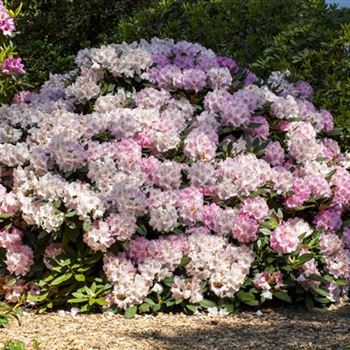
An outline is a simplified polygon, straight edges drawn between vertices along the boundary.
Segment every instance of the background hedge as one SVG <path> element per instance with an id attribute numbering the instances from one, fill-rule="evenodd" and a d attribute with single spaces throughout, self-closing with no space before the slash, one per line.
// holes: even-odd
<path id="1" fill-rule="evenodd" d="M 350 9 L 340 9 L 332 8 L 320 12 L 317 16 L 299 25 L 290 25 L 275 37 L 273 44 L 266 48 L 259 59 L 251 65 L 252 69 L 261 76 L 267 76 L 271 70 L 289 70 L 295 80 L 302 79 L 311 83 L 315 91 L 314 100 L 316 104 L 332 111 L 336 124 L 341 130 L 338 137 L 344 149 L 350 150 L 350 51 Z"/>

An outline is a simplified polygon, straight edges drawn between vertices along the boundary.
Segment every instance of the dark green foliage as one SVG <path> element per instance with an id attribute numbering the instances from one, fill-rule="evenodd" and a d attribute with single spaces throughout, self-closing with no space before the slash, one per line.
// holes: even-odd
<path id="1" fill-rule="evenodd" d="M 163 38 L 173 38 L 177 40 L 183 39 L 194 42 L 198 42 L 207 47 L 211 48 L 217 53 L 234 57 L 244 63 L 254 62 L 260 55 L 262 51 L 272 43 L 274 36 L 290 23 L 300 23 L 305 16 L 311 17 L 314 11 L 312 6 L 308 6 L 309 1 L 303 0 L 206 0 L 161 0 L 155 5 L 141 11 L 131 18 L 120 22 L 117 28 L 116 33 L 109 41 L 119 42 L 124 41 L 129 42 L 143 38 L 150 39 L 155 36 Z"/>
<path id="2" fill-rule="evenodd" d="M 4 343 L 2 349 L 5 350 L 25 350 L 25 344 L 21 341 L 17 341 L 9 340 Z"/>
<path id="3" fill-rule="evenodd" d="M 318 15 L 310 21 L 306 21 L 301 25 L 291 25 L 276 37 L 273 44 L 265 50 L 261 57 L 252 67 L 260 76 L 267 76 L 271 70 L 289 70 L 295 80 L 302 79 L 310 82 L 315 90 L 315 99 L 316 104 L 330 110 L 334 115 L 337 127 L 342 128 L 341 134 L 337 136 L 344 149 L 350 150 L 350 55 L 349 51 L 350 39 L 350 9 L 344 9 L 340 10 L 333 8 L 326 10 L 320 11 Z"/>

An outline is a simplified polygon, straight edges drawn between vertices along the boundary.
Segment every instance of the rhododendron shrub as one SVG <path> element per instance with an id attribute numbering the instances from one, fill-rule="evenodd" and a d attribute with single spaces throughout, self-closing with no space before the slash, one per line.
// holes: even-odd
<path id="1" fill-rule="evenodd" d="M 112 45 L 80 51 L 76 58 L 77 69 L 64 75 L 52 75 L 37 93 L 22 91 L 11 106 L 1 106 L 0 159 L 0 210 L 1 214 L 0 249 L 3 279 L 3 298 L 10 302 L 18 302 L 20 294 L 26 294 L 28 303 L 44 308 L 78 305 L 82 311 L 112 307 L 131 317 L 137 312 L 184 310 L 189 313 L 208 308 L 232 311 L 241 304 L 256 306 L 275 298 L 288 302 L 305 302 L 308 306 L 338 302 L 346 298 L 350 280 L 350 225 L 347 219 L 350 200 L 350 159 L 329 136 L 333 128 L 332 115 L 325 110 L 319 110 L 311 103 L 312 89 L 306 82 L 290 83 L 276 73 L 265 83 L 249 72 L 241 69 L 232 58 L 217 57 L 213 52 L 198 44 L 155 39 L 150 42 Z"/>
<path id="2" fill-rule="evenodd" d="M 21 77 L 25 72 L 24 66 L 20 57 L 16 57 L 15 47 L 10 39 L 15 35 L 16 26 L 15 23 L 15 19 L 20 13 L 21 9 L 21 5 L 14 11 L 6 7 L 2 0 L 0 0 L 0 103 L 8 102 L 9 98 L 14 94 Z"/>

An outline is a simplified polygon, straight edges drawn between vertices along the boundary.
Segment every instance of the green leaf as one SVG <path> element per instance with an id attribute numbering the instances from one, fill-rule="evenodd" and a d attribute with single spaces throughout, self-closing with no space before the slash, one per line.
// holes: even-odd
<path id="1" fill-rule="evenodd" d="M 134 318 L 135 314 L 136 316 L 137 311 L 137 307 L 138 306 L 134 305 L 129 307 L 125 310 L 125 314 L 124 315 L 126 319 L 129 319 Z"/>
<path id="2" fill-rule="evenodd" d="M 279 219 L 283 219 L 283 212 L 280 207 L 279 209 L 278 207 L 277 213 L 276 213 Z"/>
<path id="3" fill-rule="evenodd" d="M 77 214 L 77 211 L 73 210 L 74 211 L 70 211 L 66 213 L 65 212 L 65 217 L 67 218 L 77 216 L 78 212 Z"/>
<path id="4" fill-rule="evenodd" d="M 227 153 L 228 157 L 231 155 L 233 147 L 233 143 L 230 141 L 227 146 L 226 155 Z"/>
<path id="5" fill-rule="evenodd" d="M 242 302 L 250 306 L 257 306 L 259 305 L 259 301 L 256 299 L 254 294 L 249 292 L 247 292 L 239 291 L 235 296 Z"/>
<path id="6" fill-rule="evenodd" d="M 180 264 L 183 268 L 184 267 L 191 261 L 191 258 L 185 255 L 184 255 L 181 260 Z"/>
<path id="7" fill-rule="evenodd" d="M 296 262 L 296 266 L 299 266 L 314 258 L 314 254 L 310 253 L 306 253 L 308 254 L 304 254 L 299 257 L 298 258 Z"/>
<path id="8" fill-rule="evenodd" d="M 254 294 L 248 292 L 240 291 L 238 292 L 237 292 L 235 296 L 240 300 L 244 302 L 249 301 L 255 300 L 255 298 Z"/>
<path id="9" fill-rule="evenodd" d="M 85 232 L 88 231 L 91 225 L 91 221 L 90 220 L 86 220 L 86 222 L 85 220 L 82 226 L 83 226 L 83 229 Z"/>
<path id="10" fill-rule="evenodd" d="M 49 293 L 48 292 L 38 295 L 29 295 L 27 296 L 27 300 L 35 302 L 39 302 L 44 301 L 47 297 Z"/>
<path id="11" fill-rule="evenodd" d="M 327 135 L 332 136 L 336 136 L 341 135 L 343 131 L 342 128 L 341 128 L 338 127 L 334 128 L 330 131 L 327 132 Z"/>
<path id="12" fill-rule="evenodd" d="M 82 274 L 78 274 L 74 275 L 75 279 L 80 282 L 84 282 L 85 280 L 85 276 Z"/>
<path id="13" fill-rule="evenodd" d="M 316 301 L 323 304 L 327 304 L 331 303 L 330 299 L 325 297 L 321 298 L 314 297 L 316 298 L 314 298 L 315 300 Z"/>
<path id="14" fill-rule="evenodd" d="M 222 304 L 221 308 L 224 308 L 227 312 L 232 313 L 234 312 L 235 306 L 234 308 L 234 303 L 232 302 L 226 302 Z"/>
<path id="15" fill-rule="evenodd" d="M 152 307 L 156 304 L 155 303 L 151 298 L 145 298 L 144 301 L 145 302 Z"/>
<path id="16" fill-rule="evenodd" d="M 39 240 L 47 236 L 48 236 L 48 232 L 44 231 L 41 231 L 38 236 L 38 238 Z"/>
<path id="17" fill-rule="evenodd" d="M 59 209 L 61 207 L 62 203 L 62 201 L 58 199 L 57 199 L 53 201 L 52 204 L 54 208 Z"/>
<path id="18" fill-rule="evenodd" d="M 338 286 L 344 287 L 348 285 L 348 281 L 345 279 L 338 279 L 336 282 Z"/>
<path id="19" fill-rule="evenodd" d="M 262 223 L 262 227 L 265 229 L 272 230 L 276 229 L 278 226 L 278 222 L 276 220 L 272 220 L 270 219 L 268 220 L 267 220 Z M 261 229 L 260 231 L 262 231 Z"/>
<path id="20" fill-rule="evenodd" d="M 89 304 L 85 304 L 81 307 L 80 308 L 80 312 L 86 312 L 90 311 L 91 307 Z"/>
<path id="21" fill-rule="evenodd" d="M 267 228 L 261 228 L 260 231 L 261 233 L 267 236 L 271 235 L 271 230 Z"/>
<path id="22" fill-rule="evenodd" d="M 215 306 L 217 306 L 215 302 L 207 299 L 202 299 L 202 301 L 200 303 L 201 306 L 205 308 L 217 307 Z"/>
<path id="23" fill-rule="evenodd" d="M 136 230 L 137 232 L 138 233 L 143 236 L 146 236 L 147 234 L 147 230 L 145 226 L 146 225 L 140 224 L 142 225 L 138 225 Z"/>
<path id="24" fill-rule="evenodd" d="M 87 298 L 87 295 L 84 294 L 78 291 L 77 292 L 73 292 L 72 295 L 76 298 Z"/>
<path id="25" fill-rule="evenodd" d="M 18 7 L 16 9 L 14 15 L 15 13 L 15 17 L 17 17 L 19 14 L 21 12 L 23 3 L 20 3 Z"/>
<path id="26" fill-rule="evenodd" d="M 323 277 L 324 281 L 325 281 L 329 283 L 333 282 L 334 280 L 334 278 L 330 275 L 324 275 Z"/>
<path id="27" fill-rule="evenodd" d="M 25 350 L 25 345 L 22 341 L 18 341 L 8 340 L 10 341 L 6 341 L 6 343 L 4 345 L 3 350 Z"/>
<path id="28" fill-rule="evenodd" d="M 260 238 L 256 243 L 258 248 L 260 249 L 262 245 L 262 241 Z"/>
<path id="29" fill-rule="evenodd" d="M 174 233 L 178 235 L 183 235 L 184 234 L 183 230 L 182 230 L 178 228 L 177 228 L 173 230 Z"/>
<path id="30" fill-rule="evenodd" d="M 3 229 L 8 230 L 12 227 L 13 223 L 11 222 L 10 222 L 3 227 L 5 228 Z M 1 221 L 2 223 L 2 220 Z"/>
<path id="31" fill-rule="evenodd" d="M 260 123 L 251 123 L 247 126 L 250 128 L 259 128 L 263 125 Z"/>
<path id="32" fill-rule="evenodd" d="M 11 213 L 7 213 L 3 212 L 5 213 L 0 213 L 0 219 L 7 219 L 12 217 L 14 215 Z"/>
<path id="33" fill-rule="evenodd" d="M 105 306 L 109 304 L 108 303 L 105 298 L 102 297 L 100 298 L 95 299 L 95 303 L 96 303 L 101 306 Z"/>
<path id="34" fill-rule="evenodd" d="M 314 290 L 316 293 L 324 297 L 328 297 L 327 298 L 329 297 L 329 293 L 323 289 L 319 287 L 315 287 Z"/>
<path id="35" fill-rule="evenodd" d="M 154 312 L 159 312 L 161 308 L 161 304 L 155 304 L 152 308 Z"/>
<path id="36" fill-rule="evenodd" d="M 97 287 L 96 282 L 93 282 L 92 286 L 91 284 L 91 290 L 93 293 L 97 293 L 96 292 Z"/>
<path id="37" fill-rule="evenodd" d="M 69 303 L 78 303 L 87 302 L 88 300 L 88 298 L 87 297 L 83 297 L 81 298 L 73 298 L 68 300 Z"/>
<path id="38" fill-rule="evenodd" d="M 287 292 L 283 291 L 275 291 L 271 294 L 277 298 L 283 301 L 290 303 L 292 302 L 292 300 L 288 294 Z"/>
<path id="39" fill-rule="evenodd" d="M 171 300 L 167 300 L 165 303 L 165 304 L 167 307 L 171 307 L 171 306 L 175 305 L 175 300 L 173 299 L 169 299 Z"/>
<path id="40" fill-rule="evenodd" d="M 320 275 L 314 274 L 312 274 L 308 276 L 309 281 L 310 280 L 322 282 L 324 281 L 324 278 Z"/>
<path id="41" fill-rule="evenodd" d="M 197 308 L 195 305 L 194 305 L 189 304 L 185 305 L 185 311 L 186 311 L 192 314 L 196 312 Z"/>
<path id="42" fill-rule="evenodd" d="M 174 280 L 174 276 L 169 276 L 171 277 L 168 277 L 162 281 L 163 284 L 168 287 L 172 287 Z"/>
<path id="43" fill-rule="evenodd" d="M 150 307 L 149 304 L 145 303 L 142 304 L 138 307 L 140 308 L 138 308 L 141 313 L 145 313 L 150 311 Z"/>
<path id="44" fill-rule="evenodd" d="M 50 285 L 55 286 L 61 284 L 66 281 L 70 279 L 73 275 L 70 271 L 69 273 L 65 274 L 54 279 L 50 284 Z"/>
<path id="45" fill-rule="evenodd" d="M 226 127 L 222 129 L 221 132 L 222 133 L 232 133 L 233 130 L 235 130 L 231 127 Z"/>
<path id="46" fill-rule="evenodd" d="M 9 319 L 7 315 L 1 315 L 0 318 L 0 328 L 2 328 L 9 324 Z"/>
<path id="47" fill-rule="evenodd" d="M 257 300 L 252 300 L 248 301 L 244 301 L 242 302 L 250 306 L 257 306 L 259 305 L 259 301 Z"/>

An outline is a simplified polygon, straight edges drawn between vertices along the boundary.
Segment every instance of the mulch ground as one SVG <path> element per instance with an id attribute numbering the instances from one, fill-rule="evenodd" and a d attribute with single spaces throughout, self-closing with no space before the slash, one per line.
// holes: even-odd
<path id="1" fill-rule="evenodd" d="M 0 329 L 0 344 L 6 340 L 11 339 L 22 340 L 26 345 L 28 349 L 39 349 L 32 346 L 34 340 L 40 343 L 39 350 L 194 350 L 267 349 L 271 350 L 290 349 L 313 349 L 350 350 L 350 305 L 334 311 L 326 311 L 311 313 L 304 310 L 286 309 L 264 310 L 262 316 L 252 312 L 244 312 L 222 318 L 202 315 L 195 316 L 177 315 L 138 316 L 131 320 L 127 320 L 120 316 L 107 314 L 99 315 L 78 315 L 74 317 L 70 315 L 50 314 L 44 315 L 26 314 L 20 317 L 20 325 L 14 320 L 6 329 Z"/>

